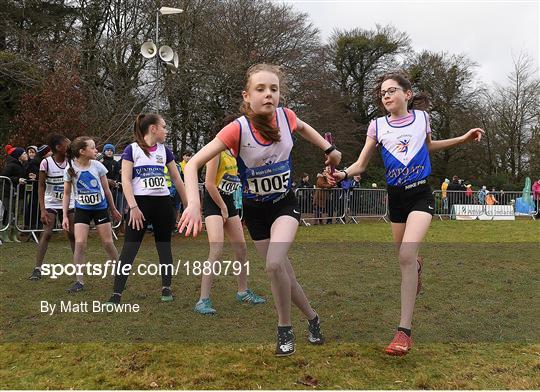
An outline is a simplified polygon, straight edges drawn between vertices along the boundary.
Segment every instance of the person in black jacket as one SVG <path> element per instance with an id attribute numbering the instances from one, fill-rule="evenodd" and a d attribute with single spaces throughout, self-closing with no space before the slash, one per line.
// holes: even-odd
<path id="1" fill-rule="evenodd" d="M 26 229 L 38 228 L 39 220 L 39 205 L 38 198 L 37 179 L 39 175 L 39 168 L 40 160 L 38 154 L 38 147 L 33 145 L 26 147 L 26 151 L 28 156 L 28 161 L 26 167 L 26 177 L 28 181 L 26 188 L 24 204 L 24 221 Z"/>
<path id="2" fill-rule="evenodd" d="M 22 147 L 14 147 L 10 145 L 6 145 L 5 149 L 8 155 L 5 162 L 5 165 L 0 175 L 10 179 L 14 194 L 20 184 L 26 184 L 26 169 L 25 165 L 28 159 L 26 152 Z M 10 188 L 8 184 L 4 184 L 3 189 L 4 189 L 3 196 L 4 214 L 2 222 L 2 227 L 5 227 L 8 223 L 9 210 L 8 210 L 10 203 Z M 7 231 L 0 232 L 2 235 L 2 241 L 6 242 L 11 241 L 18 242 L 15 227 L 12 226 L 9 230 L 9 235 Z M 11 203 L 15 203 L 15 199 L 11 199 Z"/>
<path id="3" fill-rule="evenodd" d="M 123 214 L 124 212 L 124 199 L 122 194 L 121 183 L 121 162 L 114 160 L 115 146 L 109 143 L 105 144 L 102 150 L 102 161 L 101 161 L 108 171 L 106 175 L 108 182 L 115 204 L 119 211 Z"/>

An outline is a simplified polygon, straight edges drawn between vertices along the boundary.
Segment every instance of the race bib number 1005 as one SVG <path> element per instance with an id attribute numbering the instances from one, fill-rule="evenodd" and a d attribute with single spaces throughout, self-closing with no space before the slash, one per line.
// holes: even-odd
<path id="1" fill-rule="evenodd" d="M 288 171 L 281 173 L 263 177 L 256 177 L 248 178 L 247 180 L 250 193 L 253 193 L 259 195 L 266 195 L 274 193 L 283 193 L 287 191 L 290 177 L 290 169 Z"/>

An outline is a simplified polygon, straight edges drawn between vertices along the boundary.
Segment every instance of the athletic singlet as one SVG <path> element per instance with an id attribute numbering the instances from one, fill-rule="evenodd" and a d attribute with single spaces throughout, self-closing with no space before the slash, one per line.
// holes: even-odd
<path id="1" fill-rule="evenodd" d="M 75 201 L 75 206 L 77 209 L 94 210 L 100 210 L 108 208 L 108 204 L 101 183 L 100 177 L 105 176 L 108 171 L 102 163 L 95 160 L 90 160 L 90 166 L 84 169 L 77 165 L 76 162 L 72 162 L 72 166 L 75 171 L 75 177 L 71 177 L 68 172 L 70 165 L 67 166 L 64 173 L 64 181 L 68 182 L 72 182 Z"/>
<path id="2" fill-rule="evenodd" d="M 172 153 L 166 149 L 164 145 L 158 143 L 154 149 L 150 149 L 150 153 L 148 157 L 135 141 L 127 147 L 131 149 L 126 148 L 125 154 L 127 159 L 133 162 L 132 184 L 134 196 L 169 196 L 170 192 L 167 186 L 164 169 L 167 163 L 174 159 Z"/>
<path id="3" fill-rule="evenodd" d="M 375 119 L 376 136 L 376 140 L 381 146 L 381 152 L 386 171 L 386 180 L 388 185 L 393 186 L 404 186 L 426 178 L 431 174 L 431 168 L 428 148 L 425 141 L 429 126 L 427 115 L 424 111 L 413 110 L 413 120 L 410 124 L 401 126 L 394 126 L 389 123 L 387 116 Z"/>
<path id="4" fill-rule="evenodd" d="M 45 183 L 46 185 L 44 197 L 45 209 L 63 209 L 62 205 L 64 194 L 64 170 L 67 164 L 67 159 L 59 165 L 52 156 L 43 160 L 40 165 L 40 171 L 44 171 L 46 176 Z M 70 199 L 69 208 L 70 209 L 74 208 L 74 199 L 72 194 Z"/>
<path id="5" fill-rule="evenodd" d="M 233 194 L 237 189 L 241 187 L 241 183 L 240 179 L 238 175 L 238 168 L 236 158 L 234 158 L 228 150 L 220 152 L 219 164 L 215 181 L 215 184 L 222 193 L 227 194 Z"/>
<path id="6" fill-rule="evenodd" d="M 262 202 L 277 199 L 291 188 L 291 163 L 290 154 L 294 143 L 290 126 L 283 108 L 276 108 L 276 124 L 280 131 L 281 138 L 280 142 L 273 142 L 266 144 L 261 143 L 255 138 L 249 122 L 244 115 L 236 120 L 240 125 L 240 140 L 237 161 L 243 189 L 243 197 L 248 199 Z"/>

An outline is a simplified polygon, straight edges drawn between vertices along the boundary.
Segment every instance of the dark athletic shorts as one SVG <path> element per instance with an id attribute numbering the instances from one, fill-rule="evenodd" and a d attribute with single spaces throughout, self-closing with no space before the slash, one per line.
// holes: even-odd
<path id="1" fill-rule="evenodd" d="M 221 216 L 221 211 L 220 207 L 216 204 L 207 191 L 205 191 L 203 198 L 203 211 L 204 217 L 212 216 L 213 215 L 217 215 Z M 235 206 L 233 194 L 225 194 L 220 192 L 220 194 L 227 207 L 229 218 L 233 217 L 238 215 L 238 212 Z"/>
<path id="2" fill-rule="evenodd" d="M 426 212 L 432 215 L 434 214 L 435 203 L 431 188 L 424 179 L 420 181 L 406 186 L 388 186 L 388 199 L 390 221 L 394 223 L 405 223 L 409 214 L 413 211 L 421 211 Z"/>
<path id="3" fill-rule="evenodd" d="M 108 212 L 108 209 L 90 210 L 78 208 L 75 209 L 75 213 L 74 224 L 81 223 L 89 225 L 93 219 L 95 226 L 111 222 Z"/>
<path id="4" fill-rule="evenodd" d="M 271 226 L 279 216 L 291 216 L 300 222 L 300 209 L 295 195 L 293 191 L 289 190 L 282 199 L 275 201 L 259 202 L 246 199 L 243 200 L 243 216 L 252 240 L 257 241 L 270 238 Z"/>

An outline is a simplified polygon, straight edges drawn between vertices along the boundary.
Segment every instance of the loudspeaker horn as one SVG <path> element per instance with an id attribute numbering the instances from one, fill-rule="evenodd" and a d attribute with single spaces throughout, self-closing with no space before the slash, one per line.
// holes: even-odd
<path id="1" fill-rule="evenodd" d="M 172 60 L 173 60 L 174 54 L 172 48 L 166 45 L 164 45 L 159 48 L 159 56 L 163 61 L 168 62 Z"/>
<path id="2" fill-rule="evenodd" d="M 141 53 L 144 57 L 149 59 L 154 57 L 157 53 L 157 46 L 152 42 L 154 41 L 150 40 L 146 42 L 141 46 Z"/>
<path id="3" fill-rule="evenodd" d="M 175 68 L 178 68 L 179 64 L 179 56 L 177 52 L 175 50 L 173 58 L 173 64 Z"/>

